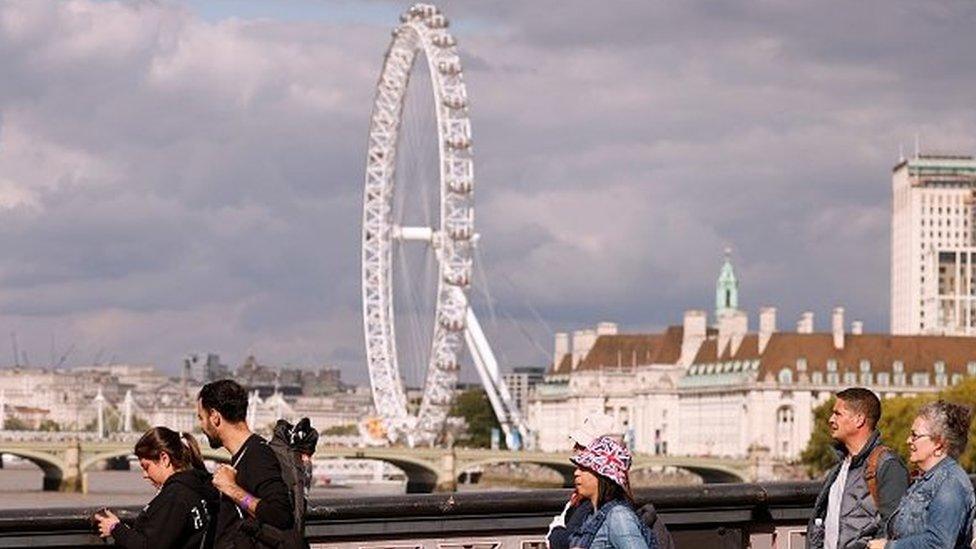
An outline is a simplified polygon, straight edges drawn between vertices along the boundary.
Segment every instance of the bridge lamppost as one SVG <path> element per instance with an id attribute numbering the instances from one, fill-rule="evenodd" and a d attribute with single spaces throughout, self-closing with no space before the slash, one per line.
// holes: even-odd
<path id="1" fill-rule="evenodd" d="M 104 410 L 105 398 L 103 395 L 101 387 L 99 387 L 98 392 L 94 400 L 97 411 L 97 427 L 98 431 L 97 438 L 101 440 L 104 436 Z"/>
<path id="2" fill-rule="evenodd" d="M 124 422 L 123 431 L 128 433 L 132 431 L 133 405 L 133 398 L 130 390 L 127 390 L 123 404 L 123 412 L 124 416 L 123 421 Z"/>

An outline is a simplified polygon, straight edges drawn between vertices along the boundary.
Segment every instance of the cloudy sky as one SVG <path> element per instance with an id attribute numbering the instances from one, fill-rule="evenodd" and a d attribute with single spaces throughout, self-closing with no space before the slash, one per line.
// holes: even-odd
<path id="1" fill-rule="evenodd" d="M 924 151 L 976 153 L 976 4 L 968 1 L 779 2 L 471 1 L 443 4 L 464 55 L 476 146 L 477 218 L 484 274 L 498 319 L 485 326 L 507 363 L 545 363 L 553 332 L 615 319 L 624 331 L 651 330 L 679 322 L 684 309 L 713 307 L 715 278 L 725 246 L 732 246 L 745 309 L 777 305 L 782 329 L 792 329 L 801 310 L 814 310 L 823 329 L 830 308 L 841 304 L 871 332 L 888 329 L 890 173 L 901 144 L 909 154 L 918 134 Z M 301 365 L 337 364 L 352 381 L 365 380 L 359 305 L 359 227 L 367 123 L 376 80 L 392 27 L 407 3 L 263 0 L 0 2 L 0 337 L 0 365 L 13 362 L 13 334 L 30 363 L 152 362 L 172 373 L 187 352 L 216 351 L 231 365 L 253 352 L 262 362 Z"/>

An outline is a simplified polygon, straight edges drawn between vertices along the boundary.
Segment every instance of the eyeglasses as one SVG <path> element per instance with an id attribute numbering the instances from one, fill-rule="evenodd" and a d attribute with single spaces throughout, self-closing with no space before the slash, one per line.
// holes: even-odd
<path id="1" fill-rule="evenodd" d="M 913 431 L 911 431 L 909 437 L 910 442 L 914 442 L 921 438 L 925 438 L 926 437 L 931 438 L 932 436 L 931 434 L 923 433 L 917 433 Z"/>

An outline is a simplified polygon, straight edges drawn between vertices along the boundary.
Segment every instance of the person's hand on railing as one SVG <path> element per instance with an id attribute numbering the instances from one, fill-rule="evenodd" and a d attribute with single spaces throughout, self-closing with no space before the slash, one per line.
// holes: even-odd
<path id="1" fill-rule="evenodd" d="M 100 537 L 105 538 L 110 537 L 114 528 L 120 523 L 120 519 L 108 509 L 103 509 L 93 515 L 92 519 L 96 526 Z"/>

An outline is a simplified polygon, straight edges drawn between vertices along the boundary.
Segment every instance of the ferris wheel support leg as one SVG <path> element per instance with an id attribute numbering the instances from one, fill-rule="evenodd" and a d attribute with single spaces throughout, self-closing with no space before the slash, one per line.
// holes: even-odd
<path id="1" fill-rule="evenodd" d="M 508 449 L 520 450 L 526 439 L 527 430 L 522 420 L 520 411 L 516 407 L 505 383 L 500 374 L 497 361 L 477 318 L 472 309 L 468 307 L 466 317 L 465 338 L 477 369 L 493 409 L 505 435 Z"/>

